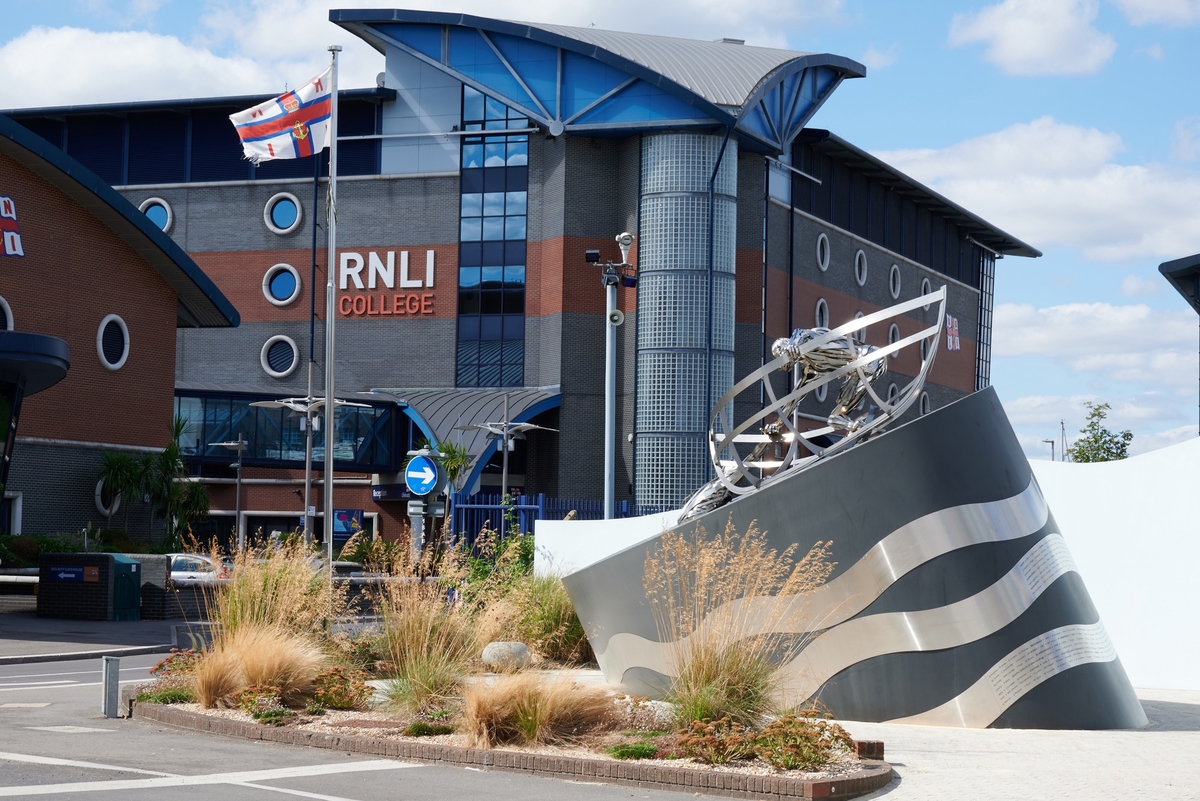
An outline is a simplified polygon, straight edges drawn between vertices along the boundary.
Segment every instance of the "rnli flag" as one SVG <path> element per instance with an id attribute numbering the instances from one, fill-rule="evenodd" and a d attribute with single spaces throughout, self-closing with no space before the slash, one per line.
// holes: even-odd
<path id="1" fill-rule="evenodd" d="M 331 88 L 331 68 L 300 87 L 247 110 L 229 116 L 242 142 L 245 157 L 256 163 L 267 160 L 301 158 L 318 152 L 327 146 L 330 140 Z"/>

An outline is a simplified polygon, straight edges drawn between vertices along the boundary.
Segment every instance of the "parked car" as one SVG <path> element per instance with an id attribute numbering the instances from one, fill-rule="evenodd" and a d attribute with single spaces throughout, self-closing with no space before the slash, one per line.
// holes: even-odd
<path id="1" fill-rule="evenodd" d="M 197 554 L 174 553 L 167 555 L 171 558 L 170 569 L 171 579 L 176 582 L 214 583 L 219 579 L 228 578 L 228 569 L 223 563 L 215 561 L 209 557 Z"/>

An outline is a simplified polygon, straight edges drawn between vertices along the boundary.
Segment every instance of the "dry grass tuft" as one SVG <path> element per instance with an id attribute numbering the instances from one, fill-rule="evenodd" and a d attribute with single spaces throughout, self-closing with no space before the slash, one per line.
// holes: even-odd
<path id="1" fill-rule="evenodd" d="M 387 691 L 390 701 L 395 705 L 411 711 L 420 711 L 439 705 L 444 699 L 455 694 L 481 648 L 475 626 L 467 610 L 448 604 L 446 588 L 437 583 L 414 577 L 385 585 L 377 604 L 382 617 L 384 646 L 395 673 Z"/>
<path id="2" fill-rule="evenodd" d="M 806 643 L 805 638 L 779 633 L 780 614 L 794 615 L 803 608 L 803 601 L 824 583 L 835 565 L 828 559 L 831 542 L 817 542 L 801 560 L 794 559 L 795 545 L 780 553 L 769 547 L 765 536 L 753 523 L 744 534 L 737 533 L 730 520 L 722 534 L 710 538 L 701 526 L 690 537 L 676 532 L 666 534 L 645 562 L 644 584 L 655 615 L 661 641 L 668 643 L 675 674 L 667 699 L 673 703 L 681 726 L 696 720 L 728 718 L 744 725 L 752 724 L 773 706 L 778 688 L 775 667 L 790 660 Z"/>
<path id="3" fill-rule="evenodd" d="M 479 684 L 470 687 L 464 697 L 462 728 L 468 735 L 474 747 L 488 748 L 507 743 L 521 744 L 567 742 L 599 729 L 618 725 L 614 702 L 607 692 L 599 688 L 581 687 L 568 680 L 544 682 L 536 674 L 526 673 L 500 677 L 490 686 Z"/>
<path id="4" fill-rule="evenodd" d="M 312 692 L 315 677 L 327 666 L 328 658 L 310 639 L 281 627 L 254 624 L 241 626 L 232 631 L 221 633 L 201 660 L 195 672 L 194 687 L 197 700 L 207 708 L 233 705 L 237 695 L 247 687 L 256 685 L 277 687 L 285 704 L 296 704 Z"/>

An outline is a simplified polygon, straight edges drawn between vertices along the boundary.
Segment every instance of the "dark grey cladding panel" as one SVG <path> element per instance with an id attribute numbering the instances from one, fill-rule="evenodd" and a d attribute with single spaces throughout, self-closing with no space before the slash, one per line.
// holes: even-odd
<path id="1" fill-rule="evenodd" d="M 722 530 L 729 520 L 741 532 L 753 521 L 765 532 L 772 546 L 781 550 L 797 542 L 804 549 L 818 540 L 833 540 L 832 557 L 837 563 L 833 578 L 849 568 L 881 539 L 907 523 L 941 509 L 1013 498 L 1028 488 L 1032 473 L 996 394 L 991 387 L 899 427 L 754 494 L 734 502 L 677 529 L 687 531 L 703 526 L 710 531 Z M 657 632 L 642 586 L 645 558 L 654 541 L 628 549 L 563 579 L 598 650 L 604 649 L 611 634 L 624 631 L 657 641 Z"/>
<path id="2" fill-rule="evenodd" d="M 941 607 L 958 602 L 977 594 L 1001 579 L 1042 539 L 1059 531 L 1051 515 L 1046 525 L 1036 533 L 1017 539 L 984 543 L 961 548 L 931 559 L 898 579 L 856 617 L 862 617 L 893 612 L 913 612 Z"/>
<path id="3" fill-rule="evenodd" d="M 990 728 L 1082 729 L 1087 730 L 1132 729 L 1144 725 L 1144 711 L 1139 704 L 1120 659 L 1109 662 L 1079 665 L 1049 679 L 1027 693 L 998 718 Z"/>

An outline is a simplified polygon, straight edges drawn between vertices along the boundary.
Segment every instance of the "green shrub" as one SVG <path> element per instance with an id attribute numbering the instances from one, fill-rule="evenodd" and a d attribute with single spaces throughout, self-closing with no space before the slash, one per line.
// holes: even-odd
<path id="1" fill-rule="evenodd" d="M 615 758 L 622 760 L 634 760 L 655 758 L 658 748 L 654 743 L 646 741 L 619 744 L 611 747 L 606 751 Z"/>
<path id="2" fill-rule="evenodd" d="M 800 769 L 810 771 L 817 769 L 841 755 L 854 753 L 854 741 L 838 723 L 818 718 L 786 715 L 766 726 L 754 739 L 754 752 L 762 759 L 777 769 L 785 770 Z"/>
<path id="3" fill-rule="evenodd" d="M 242 690 L 238 696 L 238 704 L 242 710 L 254 716 L 258 714 L 272 711 L 284 708 L 279 687 L 268 685 L 251 685 Z"/>
<path id="4" fill-rule="evenodd" d="M 419 737 L 445 735 L 453 733 L 455 729 L 451 725 L 435 723 L 430 723 L 422 721 L 417 721 L 408 726 L 403 732 L 405 736 Z"/>
<path id="5" fill-rule="evenodd" d="M 263 724 L 275 726 L 283 726 L 295 717 L 296 713 L 292 710 L 285 708 L 272 709 L 251 713 L 253 718 Z"/>
<path id="6" fill-rule="evenodd" d="M 190 689 L 178 687 L 139 693 L 136 697 L 136 701 L 158 704 L 166 704 L 189 703 L 195 699 Z"/>
<path id="7" fill-rule="evenodd" d="M 314 702 L 329 709 L 343 710 L 366 709 L 372 694 L 372 688 L 366 683 L 367 673 L 340 667 L 333 667 L 317 675 L 313 697 Z"/>
<path id="8" fill-rule="evenodd" d="M 706 720 L 694 720 L 678 739 L 677 747 L 682 754 L 707 764 L 726 764 L 731 761 L 745 758 L 753 754 L 755 741 L 754 735 L 739 724 L 727 717 L 716 721 Z"/>
<path id="9" fill-rule="evenodd" d="M 306 706 L 305 711 L 307 714 L 315 716 L 322 716 L 326 714 L 327 710 L 325 707 L 314 701 L 309 701 Z"/>

